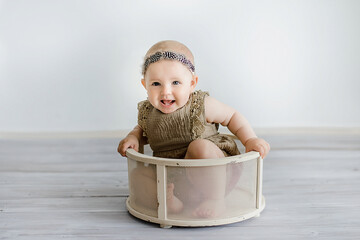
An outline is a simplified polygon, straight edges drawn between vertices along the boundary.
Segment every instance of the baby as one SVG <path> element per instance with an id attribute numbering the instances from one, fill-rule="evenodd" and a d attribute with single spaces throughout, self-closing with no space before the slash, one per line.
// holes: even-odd
<path id="1" fill-rule="evenodd" d="M 230 137 L 218 133 L 219 124 L 227 127 L 242 143 L 246 147 L 246 152 L 253 151 L 259 152 L 262 158 L 266 157 L 270 149 L 269 144 L 264 140 L 257 137 L 248 122 L 239 112 L 211 97 L 205 92 L 194 90 L 198 82 L 198 77 L 195 72 L 194 57 L 190 50 L 184 45 L 176 41 L 161 41 L 152 46 L 146 53 L 142 71 L 143 77 L 141 82 L 147 92 L 148 100 L 138 103 L 138 124 L 119 144 L 118 151 L 122 156 L 126 156 L 126 149 L 131 148 L 138 151 L 142 143 L 149 143 L 154 156 L 170 158 L 203 159 L 221 158 L 239 154 L 236 144 Z M 228 183 L 225 165 L 214 167 L 186 168 L 186 175 L 192 189 L 185 189 L 186 195 L 199 194 L 197 207 L 193 211 L 194 217 L 209 218 L 220 216 L 225 210 L 225 197 L 227 193 Z M 153 208 L 157 207 L 156 188 L 156 175 L 154 169 L 148 167 L 138 166 L 130 175 L 131 179 L 140 183 L 137 192 L 143 196 L 140 200 L 144 206 Z M 178 187 L 177 183 L 168 183 L 167 198 L 167 212 L 177 213 L 183 210 L 183 199 L 173 192 Z M 179 184 L 179 191 L 184 191 Z"/>

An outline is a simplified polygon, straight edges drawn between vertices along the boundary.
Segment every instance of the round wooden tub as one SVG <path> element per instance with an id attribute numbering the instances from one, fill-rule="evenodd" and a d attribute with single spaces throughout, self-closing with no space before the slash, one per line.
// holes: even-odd
<path id="1" fill-rule="evenodd" d="M 171 159 L 154 157 L 137 152 L 130 148 L 126 153 L 128 160 L 129 190 L 129 196 L 126 202 L 128 211 L 134 216 L 143 220 L 160 224 L 161 227 L 167 227 L 176 226 L 189 227 L 210 226 L 226 224 L 242 221 L 260 215 L 260 213 L 265 207 L 265 200 L 262 194 L 262 177 L 263 161 L 258 152 L 251 152 L 235 156 L 227 157 L 219 159 Z M 187 176 L 186 174 L 187 168 L 197 168 L 220 167 L 224 168 L 226 165 L 227 183 L 227 187 L 225 199 L 225 209 L 222 213 L 215 217 L 199 217 L 193 214 L 197 205 L 196 201 L 191 201 L 192 196 L 185 194 L 177 193 L 177 187 L 181 186 L 176 182 L 180 180 L 182 189 L 191 189 L 190 182 L 186 180 Z M 146 189 L 146 191 L 153 191 L 154 200 L 156 204 L 151 205 L 147 204 L 143 204 L 145 200 L 141 189 L 150 181 L 141 182 L 138 178 L 132 177 L 134 173 L 140 170 L 145 171 L 153 174 L 154 180 L 153 188 Z M 173 213 L 167 211 L 167 188 L 169 183 L 174 183 L 174 194 L 185 203 L 181 212 Z M 175 175 L 177 180 L 173 179 Z"/>

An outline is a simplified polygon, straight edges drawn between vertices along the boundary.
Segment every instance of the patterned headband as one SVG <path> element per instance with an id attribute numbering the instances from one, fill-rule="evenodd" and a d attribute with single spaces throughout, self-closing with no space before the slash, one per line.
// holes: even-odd
<path id="1" fill-rule="evenodd" d="M 180 62 L 186 66 L 192 73 L 195 73 L 195 67 L 191 62 L 191 61 L 186 58 L 185 55 L 168 51 L 163 51 L 165 52 L 156 52 L 155 54 L 151 55 L 145 60 L 142 71 L 142 74 L 145 75 L 147 69 L 151 63 L 154 63 L 158 61 L 163 59 L 166 60 L 176 60 Z"/>

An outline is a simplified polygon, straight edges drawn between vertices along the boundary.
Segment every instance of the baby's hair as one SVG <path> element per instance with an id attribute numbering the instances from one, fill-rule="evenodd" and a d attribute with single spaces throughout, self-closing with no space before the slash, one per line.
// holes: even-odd
<path id="1" fill-rule="evenodd" d="M 194 66 L 194 57 L 191 51 L 183 44 L 179 42 L 172 40 L 164 40 L 166 41 L 161 41 L 153 45 L 147 52 L 144 59 L 146 59 L 157 52 L 164 52 L 168 51 L 173 52 L 184 55 Z"/>

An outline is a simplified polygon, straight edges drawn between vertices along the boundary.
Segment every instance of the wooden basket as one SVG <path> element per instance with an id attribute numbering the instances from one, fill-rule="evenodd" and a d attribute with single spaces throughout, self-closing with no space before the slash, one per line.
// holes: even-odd
<path id="1" fill-rule="evenodd" d="M 262 194 L 262 177 L 263 161 L 258 152 L 250 152 L 245 154 L 217 159 L 197 159 L 193 160 L 185 159 L 173 159 L 153 157 L 129 149 L 126 153 L 128 160 L 129 186 L 129 196 L 126 202 L 127 208 L 131 215 L 146 221 L 157 223 L 162 227 L 180 226 L 187 227 L 212 226 L 232 223 L 242 221 L 260 215 L 260 213 L 265 207 L 265 200 Z M 204 167 L 216 167 L 225 165 L 228 170 L 233 172 L 234 168 L 241 170 L 235 184 L 233 180 L 232 186 L 226 196 L 226 209 L 223 214 L 215 218 L 204 218 L 194 217 L 191 213 L 194 206 L 190 204 L 184 206 L 184 210 L 176 214 L 167 212 L 167 185 L 174 172 L 181 178 L 181 172 L 186 172 L 185 168 Z M 137 203 L 136 189 L 140 183 L 135 183 L 130 176 L 133 170 L 140 166 L 146 168 L 151 168 L 156 174 L 156 192 L 154 196 L 157 196 L 157 206 L 151 208 L 142 206 Z M 186 178 L 185 173 L 182 177 Z"/>

